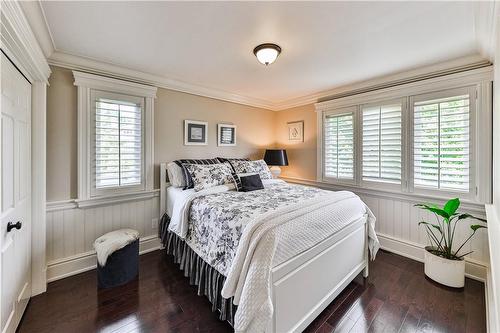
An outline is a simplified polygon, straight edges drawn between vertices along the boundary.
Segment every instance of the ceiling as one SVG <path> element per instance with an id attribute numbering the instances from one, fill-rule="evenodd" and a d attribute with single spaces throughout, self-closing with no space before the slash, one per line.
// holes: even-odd
<path id="1" fill-rule="evenodd" d="M 41 3 L 54 48 L 59 53 L 85 57 L 195 86 L 276 104 L 348 84 L 481 52 L 477 24 L 477 9 L 472 2 L 154 2 L 103 2 L 55 1 Z M 264 42 L 274 42 L 282 46 L 282 53 L 276 62 L 268 67 L 260 65 L 252 53 L 253 47 Z"/>

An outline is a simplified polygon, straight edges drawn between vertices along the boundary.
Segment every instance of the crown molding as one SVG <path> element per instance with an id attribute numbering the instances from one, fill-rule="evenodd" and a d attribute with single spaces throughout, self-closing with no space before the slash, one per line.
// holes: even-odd
<path id="1" fill-rule="evenodd" d="M 88 58 L 55 51 L 49 59 L 49 64 L 55 66 L 109 77 L 139 83 L 210 98 L 276 111 L 286 110 L 292 108 L 370 91 L 441 76 L 489 66 L 492 64 L 481 55 L 472 55 L 406 71 L 396 73 L 338 87 L 328 90 L 276 103 L 200 86 L 147 73 Z"/>
<path id="2" fill-rule="evenodd" d="M 265 109 L 274 110 L 275 106 L 273 103 L 263 100 L 224 91 L 201 86 L 159 76 L 127 68 L 110 63 L 100 61 L 89 58 L 64 53 L 56 50 L 48 60 L 50 65 L 61 67 L 88 73 L 106 76 L 112 78 L 124 80 L 158 87 L 191 94 L 250 106 Z"/>
<path id="3" fill-rule="evenodd" d="M 492 65 L 490 61 L 479 55 L 471 55 L 431 65 L 387 75 L 367 80 L 341 86 L 320 92 L 277 103 L 275 110 L 279 111 L 301 106 L 335 99 L 381 89 L 389 87 L 451 74 L 484 67 Z"/>
<path id="4" fill-rule="evenodd" d="M 1 48 L 9 58 L 14 61 L 19 69 L 31 82 L 36 81 L 48 82 L 51 71 L 44 54 L 19 3 L 16 1 L 3 1 L 0 8 L 1 40 Z"/>
<path id="5" fill-rule="evenodd" d="M 46 58 L 50 57 L 50 56 L 56 49 L 53 37 L 49 28 L 43 8 L 40 1 L 21 1 L 20 5 L 43 52 Z"/>

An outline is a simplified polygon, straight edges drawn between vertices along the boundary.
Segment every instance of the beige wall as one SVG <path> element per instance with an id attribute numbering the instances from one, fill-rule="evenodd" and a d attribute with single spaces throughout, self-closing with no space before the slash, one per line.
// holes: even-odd
<path id="1" fill-rule="evenodd" d="M 261 158 L 266 147 L 272 147 L 275 141 L 274 136 L 274 119 L 276 114 L 272 111 L 212 99 L 164 89 L 158 89 L 155 107 L 155 188 L 159 188 L 159 163 L 180 158 L 205 158 L 223 156 Z M 70 70 L 56 67 L 52 67 L 52 74 L 50 78 L 47 99 L 47 117 L 48 121 L 47 136 L 47 201 L 57 201 L 76 198 L 77 194 L 77 90 L 73 83 L 73 76 Z M 183 146 L 183 123 L 184 119 L 209 121 L 208 146 Z M 237 147 L 217 147 L 216 131 L 218 122 L 232 123 L 237 125 Z"/>
<path id="2" fill-rule="evenodd" d="M 77 194 L 77 90 L 73 83 L 73 77 L 71 71 L 54 67 L 52 67 L 52 72 L 49 82 L 50 85 L 47 90 L 47 166 L 46 170 L 47 174 L 47 201 L 56 201 L 76 198 Z"/>
<path id="3" fill-rule="evenodd" d="M 317 161 L 316 157 L 317 149 L 317 124 L 316 113 L 314 109 L 314 105 L 312 104 L 276 112 L 274 127 L 275 125 L 276 145 L 277 147 L 286 149 L 289 161 L 289 167 L 282 167 L 282 176 L 312 180 L 316 180 L 316 167 Z M 288 131 L 287 122 L 304 120 L 304 142 L 290 142 L 288 139 Z"/>
<path id="4" fill-rule="evenodd" d="M 159 187 L 159 163 L 181 158 L 211 158 L 219 156 L 224 157 L 241 157 L 262 158 L 265 149 L 274 146 L 274 129 L 273 124 L 275 112 L 193 95 L 192 95 L 159 88 L 155 105 L 155 187 Z M 184 119 L 208 121 L 208 146 L 184 146 Z M 217 123 L 223 122 L 237 125 L 237 146 L 231 147 L 217 147 Z"/>

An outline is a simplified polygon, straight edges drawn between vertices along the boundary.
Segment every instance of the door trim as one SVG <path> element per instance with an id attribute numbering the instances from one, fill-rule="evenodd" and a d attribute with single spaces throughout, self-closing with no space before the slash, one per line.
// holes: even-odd
<path id="1" fill-rule="evenodd" d="M 32 229 L 31 233 L 32 245 L 32 281 L 30 293 L 33 296 L 45 292 L 47 283 L 46 270 L 46 197 L 46 171 L 45 167 L 46 161 L 46 89 L 51 71 L 46 58 L 30 26 L 19 2 L 2 2 L 0 13 L 2 21 L 1 49 L 20 71 L 32 84 L 32 104 L 31 108 L 32 116 L 31 151 L 31 169 L 32 181 L 31 185 L 32 205 Z"/>

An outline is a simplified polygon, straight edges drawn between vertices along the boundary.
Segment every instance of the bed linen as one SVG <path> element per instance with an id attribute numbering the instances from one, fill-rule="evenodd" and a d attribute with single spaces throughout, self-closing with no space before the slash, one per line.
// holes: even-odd
<path id="1" fill-rule="evenodd" d="M 234 303 L 238 305 L 234 326 L 236 331 L 246 332 L 261 331 L 272 316 L 272 304 L 270 296 L 270 274 L 273 267 L 312 247 L 349 224 L 368 215 L 369 231 L 369 246 L 373 258 L 378 248 L 378 242 L 374 230 L 375 217 L 361 200 L 354 194 L 346 191 L 334 192 L 306 186 L 288 184 L 280 180 L 264 180 L 264 189 L 247 193 L 232 191 L 235 186 L 228 185 L 220 186 L 178 197 L 174 205 L 169 230 L 175 233 L 181 238 L 204 260 L 227 278 L 222 291 L 223 298 L 234 297 Z M 258 327 L 252 326 L 257 323 Z"/>

